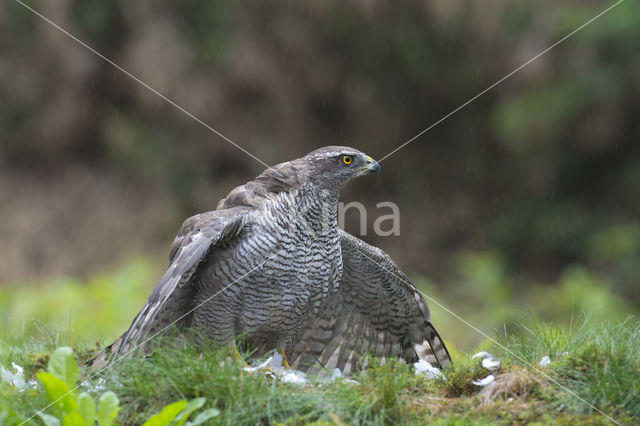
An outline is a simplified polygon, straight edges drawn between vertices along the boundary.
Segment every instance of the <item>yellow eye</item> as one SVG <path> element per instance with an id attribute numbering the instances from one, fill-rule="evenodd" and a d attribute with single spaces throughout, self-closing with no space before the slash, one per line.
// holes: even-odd
<path id="1" fill-rule="evenodd" d="M 343 159 L 344 164 L 348 165 L 352 163 L 353 160 L 352 157 L 347 155 L 348 156 L 344 156 Z"/>

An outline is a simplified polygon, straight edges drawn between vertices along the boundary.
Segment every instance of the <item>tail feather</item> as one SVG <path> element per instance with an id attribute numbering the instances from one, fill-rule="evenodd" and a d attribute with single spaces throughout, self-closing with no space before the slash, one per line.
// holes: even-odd
<path id="1" fill-rule="evenodd" d="M 415 343 L 413 347 L 417 356 L 418 360 L 424 360 L 441 369 L 447 368 L 451 363 L 451 357 L 444 343 L 430 321 L 426 326 L 421 329 L 421 333 L 423 337 L 421 341 Z"/>
<path id="2" fill-rule="evenodd" d="M 104 368 L 109 365 L 112 361 L 114 357 L 118 352 L 122 343 L 124 340 L 124 335 L 122 335 L 112 343 L 101 350 L 95 355 L 91 358 L 85 362 L 84 366 L 93 369 L 100 369 Z"/>

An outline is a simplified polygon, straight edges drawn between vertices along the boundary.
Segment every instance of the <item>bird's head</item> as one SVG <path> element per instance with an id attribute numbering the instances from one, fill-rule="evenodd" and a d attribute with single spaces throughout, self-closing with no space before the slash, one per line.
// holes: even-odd
<path id="1" fill-rule="evenodd" d="M 354 148 L 338 146 L 328 146 L 314 151 L 298 159 L 278 164 L 267 169 L 253 180 L 232 190 L 227 196 L 218 203 L 218 209 L 230 208 L 239 206 L 256 207 L 271 195 L 294 190 L 307 183 L 313 188 L 329 192 L 333 197 L 337 198 L 339 191 L 353 178 L 367 174 L 380 172 L 380 165 L 370 157 Z"/>
<path id="2" fill-rule="evenodd" d="M 352 179 L 367 174 L 376 173 L 380 173 L 380 167 L 378 163 L 369 156 L 353 148 L 341 146 L 328 146 L 316 150 L 303 157 L 304 162 L 308 171 L 308 179 L 315 185 L 324 189 L 334 189 L 339 190 Z"/>

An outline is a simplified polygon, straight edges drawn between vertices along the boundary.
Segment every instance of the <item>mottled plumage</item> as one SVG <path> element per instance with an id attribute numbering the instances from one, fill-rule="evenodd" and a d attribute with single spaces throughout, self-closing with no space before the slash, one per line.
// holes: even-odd
<path id="1" fill-rule="evenodd" d="M 171 246 L 169 267 L 127 332 L 107 349 L 100 358 L 125 353 L 146 345 L 145 340 L 175 323 L 179 330 L 196 329 L 220 345 L 237 342 L 250 346 L 258 355 L 281 347 L 294 368 L 307 370 L 341 367 L 347 373 L 356 369 L 363 354 L 402 358 L 412 362 L 422 359 L 442 368 L 451 362 L 444 344 L 431 324 L 427 305 L 415 287 L 384 252 L 339 229 L 337 222 L 338 193 L 351 178 L 380 170 L 378 164 L 366 155 L 352 148 L 331 146 L 319 149 L 302 158 L 271 167 L 252 181 L 233 190 L 219 204 L 217 210 L 196 215 L 186 220 Z"/>

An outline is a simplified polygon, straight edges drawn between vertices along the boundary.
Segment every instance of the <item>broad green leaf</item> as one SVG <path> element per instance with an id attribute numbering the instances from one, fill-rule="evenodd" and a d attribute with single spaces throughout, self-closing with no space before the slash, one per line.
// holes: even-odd
<path id="1" fill-rule="evenodd" d="M 39 416 L 43 422 L 45 426 L 59 426 L 61 425 L 60 420 L 56 417 L 52 415 L 43 413 L 39 413 Z"/>
<path id="2" fill-rule="evenodd" d="M 62 426 L 87 426 L 82 416 L 77 412 L 73 412 L 65 414 L 62 422 Z"/>
<path id="3" fill-rule="evenodd" d="M 89 394 L 85 392 L 79 395 L 77 400 L 78 406 L 78 411 L 83 418 L 86 424 L 92 426 L 94 425 L 96 416 L 96 407 L 95 402 Z"/>
<path id="4" fill-rule="evenodd" d="M 167 426 L 177 415 L 181 411 L 185 408 L 187 404 L 187 400 L 181 400 L 164 406 L 160 412 L 150 417 L 142 426 Z"/>
<path id="5" fill-rule="evenodd" d="M 178 426 L 182 425 L 193 412 L 203 406 L 207 398 L 199 397 L 201 398 L 196 398 L 191 400 L 175 419 L 172 424 L 173 425 Z"/>
<path id="6" fill-rule="evenodd" d="M 48 365 L 48 371 L 60 379 L 71 389 L 75 389 L 78 376 L 78 368 L 73 356 L 73 352 L 71 348 L 67 347 L 60 347 L 54 351 L 50 358 Z"/>
<path id="7" fill-rule="evenodd" d="M 107 391 L 101 395 L 98 401 L 97 418 L 99 426 L 110 426 L 113 420 L 117 414 L 119 410 L 119 401 L 116 395 L 112 391 Z"/>
<path id="8" fill-rule="evenodd" d="M 187 422 L 185 426 L 196 426 L 204 423 L 211 418 L 216 417 L 220 414 L 219 410 L 215 408 L 211 408 L 206 410 L 205 410 L 198 414 L 193 421 Z"/>
<path id="9" fill-rule="evenodd" d="M 36 374 L 37 378 L 44 387 L 49 399 L 53 404 L 53 406 L 65 413 L 68 413 L 73 411 L 77 411 L 77 404 L 66 383 L 51 373 L 41 371 Z"/>

